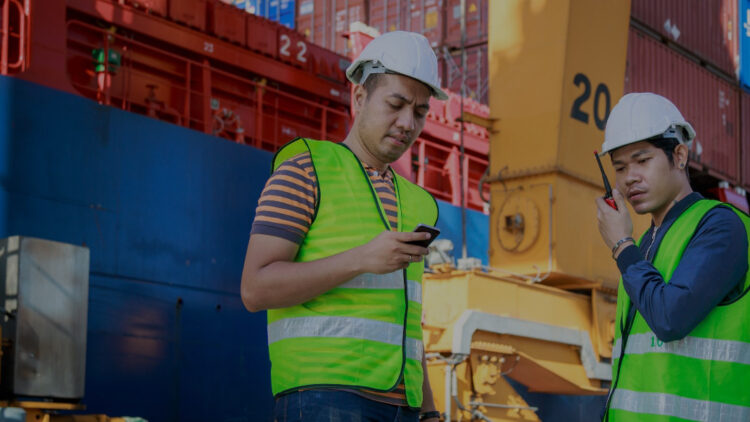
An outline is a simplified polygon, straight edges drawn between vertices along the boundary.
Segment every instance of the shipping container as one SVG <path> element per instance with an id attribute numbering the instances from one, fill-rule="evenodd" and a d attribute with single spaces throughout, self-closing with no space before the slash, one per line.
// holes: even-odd
<path id="1" fill-rule="evenodd" d="M 254 15 L 256 14 L 246 13 L 246 26 L 248 29 L 246 32 L 246 46 L 251 49 L 272 57 L 276 57 L 278 50 L 278 36 L 276 28 L 276 24 L 264 18 Z"/>
<path id="2" fill-rule="evenodd" d="M 439 58 L 439 69 L 442 86 L 447 88 L 453 92 L 461 93 L 462 74 L 466 75 L 466 97 L 473 99 L 487 105 L 488 99 L 488 83 L 489 77 L 488 54 L 488 45 L 485 43 L 472 47 L 466 48 L 466 54 L 467 58 L 465 71 L 462 72 L 462 54 L 460 49 L 451 51 L 447 46 L 437 51 Z"/>
<path id="3" fill-rule="evenodd" d="M 665 96 L 673 102 L 698 133 L 691 152 L 692 162 L 697 163 L 718 177 L 734 182 L 739 181 L 740 109 L 740 95 L 738 87 L 720 78 L 699 64 L 674 51 L 658 40 L 638 30 L 631 27 L 628 45 L 628 60 L 626 69 L 625 92 L 652 92 Z"/>
<path id="4" fill-rule="evenodd" d="M 250 14 L 256 15 L 258 9 L 258 5 L 260 0 L 233 0 L 232 4 L 238 8 Z"/>
<path id="5" fill-rule="evenodd" d="M 750 190 L 750 94 L 743 92 L 741 94 L 742 126 L 741 143 L 740 147 L 742 156 L 741 164 L 742 162 L 742 185 L 748 190 Z"/>
<path id="6" fill-rule="evenodd" d="M 291 29 L 295 29 L 296 2 L 293 0 L 221 0 L 235 5 L 234 6 L 245 11 L 250 14 L 256 15 L 281 24 Z"/>
<path id="7" fill-rule="evenodd" d="M 750 0 L 739 0 L 739 6 L 738 10 L 739 20 L 738 41 L 739 54 L 740 58 L 739 63 L 739 71 L 738 71 L 740 83 L 743 89 L 750 90 L 750 31 L 747 29 L 750 28 Z"/>
<path id="8" fill-rule="evenodd" d="M 246 25 L 246 13 L 233 6 L 217 0 L 209 0 L 207 11 L 207 26 L 208 32 L 220 38 L 239 44 L 245 44 L 246 40 L 246 35 L 245 31 Z"/>
<path id="9" fill-rule="evenodd" d="M 471 46 L 486 43 L 488 38 L 488 0 L 465 0 L 465 5 L 466 37 L 465 46 Z M 443 44 L 455 47 L 460 47 L 461 43 L 461 0 L 447 0 L 446 11 L 446 30 Z"/>
<path id="10" fill-rule="evenodd" d="M 201 31 L 205 31 L 206 27 L 206 4 L 207 0 L 181 0 L 179 1 L 173 1 L 169 2 L 169 17 L 175 21 L 192 27 Z"/>
<path id="11" fill-rule="evenodd" d="M 143 10 L 150 13 L 165 17 L 168 15 L 168 0 L 129 0 L 126 2 L 136 8 Z"/>
<path id="12" fill-rule="evenodd" d="M 259 0 L 256 14 L 265 18 L 279 23 L 291 29 L 295 29 L 296 2 L 293 0 Z"/>
<path id="13" fill-rule="evenodd" d="M 375 1 L 353 0 L 302 0 L 297 10 L 297 30 L 305 36 L 309 41 L 347 56 L 351 48 L 346 38 L 352 23 L 361 22 L 373 27 L 381 33 L 397 30 L 403 30 L 421 33 L 427 37 L 433 47 L 437 47 L 443 44 L 444 22 L 444 0 L 379 0 Z"/>
<path id="14" fill-rule="evenodd" d="M 738 19 L 738 0 L 632 0 L 631 16 L 668 39 L 678 44 L 729 75 L 736 77 L 739 64 Z"/>
<path id="15" fill-rule="evenodd" d="M 350 24 L 356 22 L 367 22 L 366 2 L 362 0 L 304 0 L 299 3 L 297 14 L 297 29 L 311 42 L 346 56 L 350 48 L 345 35 L 349 30 Z"/>
<path id="16" fill-rule="evenodd" d="M 435 13 L 430 15 L 430 22 L 424 22 L 429 7 L 439 13 L 437 9 L 442 9 L 443 2 L 435 0 L 378 0 L 380 1 L 370 1 L 368 13 L 369 20 L 368 24 L 382 33 L 400 30 L 422 33 L 424 33 L 428 23 L 430 24 L 429 36 L 438 37 L 429 40 L 434 47 L 442 43 L 442 37 L 440 32 L 436 31 L 436 27 L 441 21 Z"/>

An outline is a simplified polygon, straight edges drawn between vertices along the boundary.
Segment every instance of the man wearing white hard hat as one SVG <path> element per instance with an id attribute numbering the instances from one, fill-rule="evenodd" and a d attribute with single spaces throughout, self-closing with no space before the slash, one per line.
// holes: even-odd
<path id="1" fill-rule="evenodd" d="M 687 168 L 690 145 L 697 133 L 672 103 L 664 97 L 650 93 L 632 93 L 623 97 L 613 109 L 606 126 L 603 153 L 610 156 L 616 174 L 615 209 L 601 198 L 597 199 L 599 229 L 621 272 L 613 353 L 613 379 L 603 418 L 608 421 L 750 421 L 750 321 L 750 278 L 748 274 L 748 238 L 750 218 L 741 211 L 717 201 L 705 199 L 691 188 Z M 638 214 L 651 214 L 652 224 L 638 242 L 632 238 L 633 226 L 626 205 L 626 200 Z"/>
<path id="2" fill-rule="evenodd" d="M 268 336 L 272 391 L 276 399 L 274 415 L 276 421 L 438 421 L 438 417 L 427 378 L 421 327 L 422 276 L 427 248 L 412 243 L 429 239 L 430 234 L 412 231 L 419 224 L 434 225 L 437 219 L 437 203 L 425 190 L 394 173 L 389 165 L 409 149 L 423 129 L 431 95 L 444 100 L 447 96 L 439 87 L 436 57 L 424 35 L 398 31 L 375 38 L 347 70 L 348 79 L 355 84 L 352 101 L 356 115 L 350 131 L 341 143 L 298 138 L 286 145 L 274 156 L 273 173 L 261 195 L 247 251 L 241 286 L 242 301 L 250 311 L 268 310 Z"/>

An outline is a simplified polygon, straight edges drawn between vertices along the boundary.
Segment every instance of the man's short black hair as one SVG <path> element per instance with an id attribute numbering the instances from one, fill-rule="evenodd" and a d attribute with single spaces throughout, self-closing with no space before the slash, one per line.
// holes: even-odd
<path id="1" fill-rule="evenodd" d="M 657 138 L 653 139 L 647 140 L 651 145 L 662 150 L 666 155 L 671 165 L 674 166 L 674 152 L 676 148 L 680 143 L 679 141 L 673 138 Z M 689 175 L 687 163 L 685 163 L 685 172 Z"/>
<path id="2" fill-rule="evenodd" d="M 674 161 L 673 154 L 676 148 L 679 143 L 679 141 L 673 138 L 658 138 L 647 140 L 651 145 L 664 151 L 667 156 L 670 163 L 674 166 Z"/>
<path id="3" fill-rule="evenodd" d="M 369 75 L 363 84 L 363 87 L 368 95 L 375 91 L 375 90 L 383 81 L 383 75 L 385 74 L 379 73 L 374 73 Z"/>

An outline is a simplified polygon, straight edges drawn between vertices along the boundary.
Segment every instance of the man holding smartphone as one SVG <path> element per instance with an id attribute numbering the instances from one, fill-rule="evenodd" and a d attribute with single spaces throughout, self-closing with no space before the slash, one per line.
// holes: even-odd
<path id="1" fill-rule="evenodd" d="M 410 231 L 419 224 L 435 225 L 438 206 L 430 194 L 393 172 L 389 165 L 409 149 L 423 129 L 431 95 L 444 100 L 448 97 L 439 87 L 436 58 L 424 35 L 398 31 L 385 34 L 372 41 L 347 71 L 348 80 L 356 84 L 352 100 L 356 115 L 351 129 L 342 144 L 298 138 L 281 149 L 274 158 L 273 173 L 261 195 L 245 259 L 241 290 L 243 302 L 250 311 L 268 310 L 268 337 L 273 395 L 277 398 L 274 415 L 276 421 L 438 421 L 426 371 L 421 325 L 421 282 L 427 248 L 413 243 L 430 239 L 430 233 Z"/>
<path id="2" fill-rule="evenodd" d="M 599 229 L 621 272 L 613 353 L 613 377 L 604 417 L 608 421 L 750 421 L 750 391 L 746 388 L 750 374 L 750 305 L 748 265 L 748 231 L 750 220 L 746 214 L 726 204 L 706 199 L 692 190 L 687 171 L 688 151 L 696 132 L 669 100 L 653 93 L 632 93 L 623 97 L 613 109 L 607 123 L 602 151 L 610 155 L 616 174 L 615 209 L 602 198 L 597 199 Z M 632 237 L 633 226 L 625 202 L 626 198 L 638 214 L 651 214 L 652 225 L 637 243 Z"/>

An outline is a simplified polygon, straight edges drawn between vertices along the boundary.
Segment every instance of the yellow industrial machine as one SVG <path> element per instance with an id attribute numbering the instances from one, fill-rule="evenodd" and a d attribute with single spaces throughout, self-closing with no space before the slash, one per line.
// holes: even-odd
<path id="1" fill-rule="evenodd" d="M 490 270 L 460 271 L 444 266 L 425 279 L 424 294 L 426 354 L 431 385 L 439 408 L 447 420 L 526 421 L 540 420 L 533 409 L 516 393 L 503 377 L 514 379 L 535 392 L 559 394 L 605 394 L 611 377 L 611 360 L 618 271 L 597 230 L 595 197 L 603 195 L 603 185 L 593 154 L 603 140 L 605 123 L 610 111 L 623 92 L 630 2 L 591 0 L 506 0 L 489 2 L 489 40 L 491 133 L 490 164 L 491 201 L 489 246 Z M 642 228 L 646 223 L 642 217 L 635 223 Z"/>

